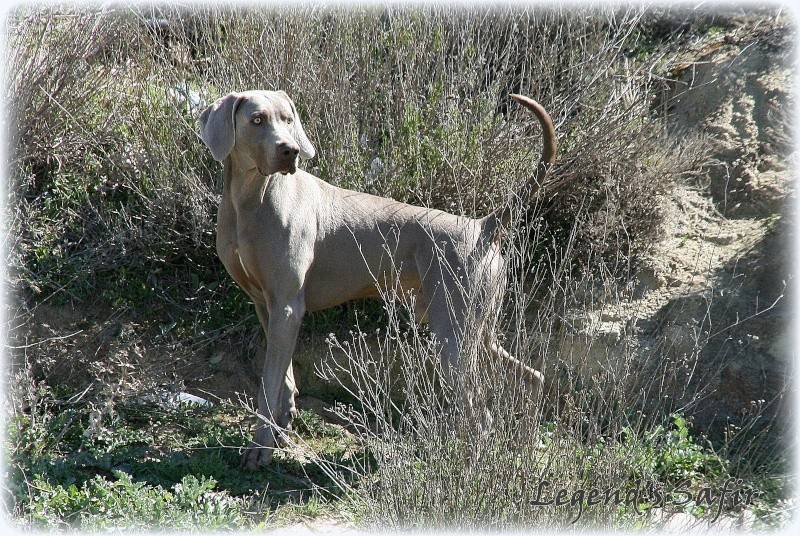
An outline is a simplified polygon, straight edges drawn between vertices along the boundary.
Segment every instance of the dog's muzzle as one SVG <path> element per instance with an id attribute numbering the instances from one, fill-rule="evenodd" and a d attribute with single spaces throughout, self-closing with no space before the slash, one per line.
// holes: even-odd
<path id="1" fill-rule="evenodd" d="M 294 173 L 297 169 L 297 162 L 299 154 L 299 148 L 296 144 L 284 142 L 280 142 L 276 148 L 276 166 L 279 173 L 288 174 Z"/>

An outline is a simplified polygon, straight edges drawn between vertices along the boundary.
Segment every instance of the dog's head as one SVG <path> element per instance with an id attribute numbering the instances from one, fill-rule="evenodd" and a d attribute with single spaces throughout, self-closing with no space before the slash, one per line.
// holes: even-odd
<path id="1" fill-rule="evenodd" d="M 310 159 L 315 155 L 315 149 L 306 135 L 294 104 L 285 92 L 253 90 L 239 93 L 232 93 L 220 98 L 202 112 L 199 118 L 201 138 L 211 151 L 214 158 L 221 162 L 230 155 L 236 158 L 237 164 L 247 169 L 257 169 L 263 175 L 295 173 L 297 166 L 297 158 Z"/>

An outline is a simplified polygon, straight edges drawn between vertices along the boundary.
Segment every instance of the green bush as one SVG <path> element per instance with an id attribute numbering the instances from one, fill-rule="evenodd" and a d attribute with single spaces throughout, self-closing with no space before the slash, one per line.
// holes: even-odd
<path id="1" fill-rule="evenodd" d="M 245 501 L 214 491 L 216 482 L 212 479 L 199 479 L 190 475 L 185 477 L 170 490 L 150 487 L 143 483 L 132 481 L 130 476 L 122 472 L 116 472 L 114 481 L 110 482 L 101 477 L 96 477 L 79 487 L 73 484 L 66 488 L 60 485 L 53 486 L 46 482 L 37 480 L 32 483 L 39 491 L 39 495 L 33 504 L 30 518 L 33 526 L 37 528 L 49 527 L 61 529 L 78 527 L 83 530 L 105 530 L 121 527 L 128 529 L 143 528 L 150 530 L 157 528 L 205 530 L 248 527 L 247 505 Z"/>

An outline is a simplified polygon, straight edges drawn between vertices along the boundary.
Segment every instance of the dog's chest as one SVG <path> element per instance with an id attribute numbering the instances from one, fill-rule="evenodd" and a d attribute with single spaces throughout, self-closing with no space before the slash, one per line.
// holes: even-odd
<path id="1" fill-rule="evenodd" d="M 218 256 L 228 272 L 238 285 L 252 297 L 261 294 L 261 290 L 247 269 L 240 255 L 239 248 L 239 236 L 236 213 L 228 197 L 224 194 L 218 215 L 216 246 Z"/>
<path id="2" fill-rule="evenodd" d="M 276 289 L 294 292 L 302 285 L 303 277 L 313 259 L 313 247 L 316 231 L 315 212 L 301 208 L 297 190 L 279 183 L 273 185 L 267 184 L 256 201 L 235 205 L 230 197 L 223 196 L 219 214 L 217 244 L 218 254 L 227 270 L 240 286 L 254 298 L 273 294 Z"/>

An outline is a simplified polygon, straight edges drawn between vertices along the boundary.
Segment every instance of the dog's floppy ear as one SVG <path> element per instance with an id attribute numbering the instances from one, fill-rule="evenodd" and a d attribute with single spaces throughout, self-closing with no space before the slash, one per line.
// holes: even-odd
<path id="1" fill-rule="evenodd" d="M 316 153 L 315 148 L 308 138 L 305 132 L 298 112 L 291 98 L 283 91 L 276 92 L 285 97 L 291 106 L 294 118 L 292 125 L 292 129 L 295 140 L 298 143 L 300 152 L 299 155 L 302 159 L 307 160 L 313 158 Z"/>
<path id="2" fill-rule="evenodd" d="M 243 98 L 239 93 L 231 93 L 220 98 L 202 112 L 199 117 L 201 138 L 210 150 L 215 160 L 223 162 L 235 145 L 235 114 Z"/>

